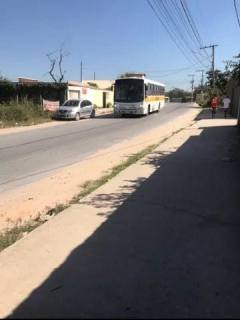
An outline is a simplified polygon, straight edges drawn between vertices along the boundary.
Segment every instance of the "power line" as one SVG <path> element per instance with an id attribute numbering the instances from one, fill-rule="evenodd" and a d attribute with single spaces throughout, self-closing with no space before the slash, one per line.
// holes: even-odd
<path id="1" fill-rule="evenodd" d="M 193 64 L 193 65 L 181 68 L 170 70 L 169 71 L 167 74 L 162 74 L 163 70 L 161 71 L 156 71 L 158 70 L 152 71 L 154 70 L 149 71 L 151 70 L 146 70 L 147 73 L 151 74 L 155 73 L 159 74 L 160 72 L 161 77 L 165 77 L 177 74 L 184 71 L 189 70 L 197 66 L 198 65 L 200 64 L 198 63 L 197 63 Z M 164 71 L 167 72 L 167 70 Z"/>
<path id="2" fill-rule="evenodd" d="M 186 59 L 187 60 L 191 62 L 183 50 L 176 41 L 174 37 L 171 33 L 167 26 L 161 18 L 157 11 L 154 7 L 150 1 L 151 0 L 146 0 L 148 4 L 155 14 L 157 18 L 160 22 L 172 40 L 177 47 L 185 57 Z"/>
<path id="3" fill-rule="evenodd" d="M 189 23 L 185 19 L 184 15 L 176 0 L 159 0 L 147 0 L 148 4 L 154 12 L 158 19 L 164 27 L 170 37 L 175 44 L 188 61 L 192 60 L 193 62 L 197 62 L 203 65 L 206 69 L 206 65 L 203 64 L 201 51 L 199 50 L 199 46 L 198 39 L 192 36 L 192 31 L 189 27 Z M 198 47 L 197 50 L 193 50 L 192 45 L 188 38 Z M 209 59 L 209 55 L 207 58 Z M 193 42 L 196 41 L 196 43 Z"/>
<path id="4" fill-rule="evenodd" d="M 176 32 L 176 26 L 175 28 L 173 24 L 171 24 L 171 18 L 168 13 L 165 9 L 165 7 L 162 8 L 158 0 L 152 0 L 155 4 L 156 9 L 159 15 L 164 22 L 170 32 L 181 48 L 183 50 L 186 56 L 187 49 L 187 45 L 186 44 L 181 37 L 181 34 L 179 37 L 179 33 L 178 29 Z M 192 62 L 195 62 L 194 58 L 192 56 L 192 52 L 191 55 Z M 184 49 L 184 45 L 186 48 L 186 49 Z M 164 5 L 163 2 L 162 5 Z"/>
<path id="5" fill-rule="evenodd" d="M 238 10 L 237 5 L 237 4 L 236 0 L 234 0 L 234 6 L 237 19 L 239 27 L 240 29 L 240 19 Z"/>
<path id="6" fill-rule="evenodd" d="M 190 11 L 186 2 L 184 1 L 186 0 L 180 0 L 181 6 L 189 24 L 194 35 L 200 47 L 204 45 L 203 44 L 202 40 L 198 31 L 195 23 Z M 209 59 L 208 53 L 204 50 L 205 53 L 208 57 Z"/>
<path id="7" fill-rule="evenodd" d="M 180 26 L 177 22 L 177 19 L 174 19 L 174 15 L 171 9 L 168 5 L 168 2 L 164 1 L 165 0 L 158 0 L 158 5 L 161 10 L 161 8 L 163 9 L 162 13 L 166 12 L 165 13 L 165 19 L 170 22 L 171 22 L 176 35 L 178 35 L 180 40 L 185 45 L 186 49 L 190 51 L 190 52 L 196 60 L 200 63 L 202 63 L 199 58 L 196 54 L 192 49 L 191 45 L 190 45 L 188 40 L 185 35 Z M 160 6 L 160 1 L 161 1 L 162 8 L 161 6 Z"/>
<path id="8" fill-rule="evenodd" d="M 191 28 L 187 20 L 186 19 L 185 15 L 178 3 L 177 0 L 171 0 L 170 2 L 177 15 L 178 16 L 174 15 L 183 26 L 185 30 L 187 35 L 194 45 L 195 47 L 196 45 L 199 51 L 199 41 L 198 41 L 193 33 Z M 201 54 L 201 52 L 198 53 Z"/>
<path id="9" fill-rule="evenodd" d="M 191 59 L 194 62 L 198 61 L 198 63 L 202 63 L 196 54 L 192 49 L 188 42 L 185 38 L 185 35 L 182 35 L 179 31 L 179 27 L 176 23 L 171 16 L 173 12 L 169 12 L 169 7 L 166 8 L 166 4 L 164 7 L 161 7 L 159 0 L 152 0 L 153 4 L 148 0 L 148 3 L 154 11 L 155 13 L 161 21 L 161 22 L 167 30 L 169 35 L 170 35 L 172 40 L 174 39 L 175 45 L 176 43 L 178 47 L 184 55 L 185 57 L 187 56 L 187 60 Z M 190 53 L 187 55 L 188 49 Z M 184 47 L 186 47 L 186 50 L 184 50 Z M 164 5 L 162 0 L 161 0 L 163 5 Z M 155 3 L 155 9 L 154 7 L 153 3 L 154 5 Z M 167 3 L 166 1 L 165 4 Z M 191 58 L 190 57 L 191 54 Z"/>
<path id="10" fill-rule="evenodd" d="M 179 7 L 177 0 L 171 0 L 171 2 L 172 6 L 176 13 L 175 17 L 178 19 L 178 20 L 183 26 L 186 32 L 190 39 L 193 43 L 195 45 L 198 47 L 199 47 L 198 41 L 196 39 L 192 34 L 192 31 L 190 27 L 189 26 L 188 22 L 187 22 L 183 13 L 181 9 L 181 7 Z"/>
<path id="11" fill-rule="evenodd" d="M 198 43 L 202 44 L 201 42 L 201 38 L 198 31 L 195 23 L 192 16 L 187 4 L 184 0 L 180 0 L 180 2 L 185 14 L 186 14 L 188 20 L 195 36 L 198 42 Z"/>

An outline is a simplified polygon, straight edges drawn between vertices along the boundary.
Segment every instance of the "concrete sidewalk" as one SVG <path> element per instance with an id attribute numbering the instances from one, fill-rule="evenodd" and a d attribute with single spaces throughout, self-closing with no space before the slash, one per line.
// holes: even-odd
<path id="1" fill-rule="evenodd" d="M 240 138 L 235 120 L 229 119 L 208 120 L 205 113 L 204 119 L 199 121 L 183 130 L 162 144 L 150 155 L 128 168 L 95 192 L 36 230 L 24 239 L 0 254 L 0 317 L 10 316 L 17 318 L 67 318 L 147 318 L 175 317 L 214 318 L 238 318 L 240 314 L 240 256 L 239 252 L 240 242 L 240 209 L 238 191 L 240 176 Z"/>

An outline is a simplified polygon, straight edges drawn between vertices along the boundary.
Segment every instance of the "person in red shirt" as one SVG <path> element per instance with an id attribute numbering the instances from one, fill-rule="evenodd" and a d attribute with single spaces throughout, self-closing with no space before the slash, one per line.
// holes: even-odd
<path id="1" fill-rule="evenodd" d="M 212 118 L 215 118 L 216 111 L 219 104 L 217 96 L 215 95 L 211 100 L 211 106 L 212 114 Z"/>

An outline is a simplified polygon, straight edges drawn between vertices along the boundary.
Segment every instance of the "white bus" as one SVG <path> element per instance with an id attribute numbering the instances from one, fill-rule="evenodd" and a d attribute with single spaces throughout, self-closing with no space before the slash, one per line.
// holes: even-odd
<path id="1" fill-rule="evenodd" d="M 147 79 L 144 74 L 140 74 L 135 76 L 131 75 L 116 80 L 114 88 L 114 116 L 131 115 L 147 115 L 155 111 L 159 112 L 162 107 L 163 109 L 165 102 L 165 85 L 161 83 Z"/>

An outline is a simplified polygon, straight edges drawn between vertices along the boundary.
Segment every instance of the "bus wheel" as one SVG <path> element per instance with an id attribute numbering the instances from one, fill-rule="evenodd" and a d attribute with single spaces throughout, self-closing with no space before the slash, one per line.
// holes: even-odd
<path id="1" fill-rule="evenodd" d="M 148 115 L 150 115 L 150 110 L 151 112 L 150 108 L 150 105 L 148 105 Z"/>

